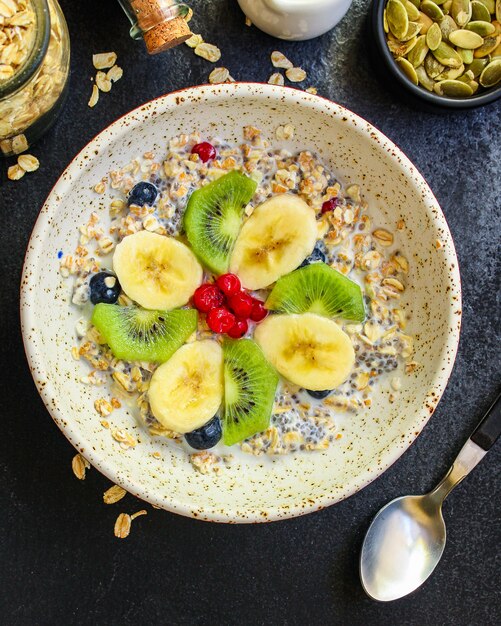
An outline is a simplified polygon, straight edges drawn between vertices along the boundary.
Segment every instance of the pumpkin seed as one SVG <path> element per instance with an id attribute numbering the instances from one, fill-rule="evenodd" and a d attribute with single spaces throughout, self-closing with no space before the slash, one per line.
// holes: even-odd
<path id="1" fill-rule="evenodd" d="M 403 5 L 397 0 L 389 0 L 386 6 L 387 14 L 387 19 L 390 31 L 398 40 L 405 36 L 408 28 L 409 21 L 407 13 Z"/>
<path id="2" fill-rule="evenodd" d="M 473 56 L 473 50 L 469 49 L 466 49 L 458 48 L 457 52 L 462 59 L 463 63 L 468 64 L 472 62 L 474 57 Z"/>
<path id="3" fill-rule="evenodd" d="M 469 84 L 473 79 L 472 72 L 470 71 L 466 71 L 463 75 L 458 77 L 459 78 L 455 79 L 461 82 L 465 82 L 467 84 Z"/>
<path id="4" fill-rule="evenodd" d="M 495 0 L 477 0 L 480 2 L 486 7 L 489 12 L 489 14 L 494 14 L 495 12 Z"/>
<path id="5" fill-rule="evenodd" d="M 428 16 L 421 12 L 420 13 L 419 17 L 416 21 L 415 19 L 416 23 L 418 23 L 422 24 L 421 34 L 426 34 L 428 30 L 434 22 Z"/>
<path id="6" fill-rule="evenodd" d="M 411 3 L 415 5 L 414 6 L 419 9 L 420 4 L 421 0 L 410 0 Z"/>
<path id="7" fill-rule="evenodd" d="M 400 57 L 395 60 L 397 64 L 406 76 L 410 79 L 413 84 L 418 85 L 418 78 L 415 69 L 407 59 Z"/>
<path id="8" fill-rule="evenodd" d="M 389 28 L 387 20 L 386 9 L 385 9 L 383 13 L 383 25 L 384 31 L 387 35 L 389 32 Z"/>
<path id="9" fill-rule="evenodd" d="M 480 76 L 479 81 L 482 86 L 486 88 L 492 87 L 501 81 L 501 59 L 496 59 L 492 61 L 485 67 Z"/>
<path id="10" fill-rule="evenodd" d="M 488 55 L 496 49 L 499 44 L 501 40 L 501 35 L 496 36 L 492 36 L 484 38 L 483 43 L 479 48 L 475 49 L 474 54 L 474 58 L 482 58 Z"/>
<path id="11" fill-rule="evenodd" d="M 444 5 L 446 1 L 447 0 L 433 0 L 433 2 L 437 5 Z M 442 10 L 444 12 L 445 12 L 443 8 Z"/>
<path id="12" fill-rule="evenodd" d="M 429 53 L 425 58 L 424 65 L 426 72 L 431 79 L 435 79 L 438 75 L 446 69 L 445 66 L 440 63 L 433 55 Z"/>
<path id="13" fill-rule="evenodd" d="M 439 62 L 443 65 L 453 68 L 459 68 L 462 64 L 462 59 L 454 49 L 450 46 L 442 41 L 436 49 L 431 52 Z"/>
<path id="14" fill-rule="evenodd" d="M 440 8 L 436 3 L 431 0 L 423 0 L 420 6 L 421 11 L 433 20 L 435 21 L 439 21 L 444 18 L 444 14 Z"/>
<path id="15" fill-rule="evenodd" d="M 474 93 L 471 87 L 465 83 L 455 80 L 444 80 L 435 84 L 434 88 L 435 92 L 439 95 L 445 95 L 451 97 L 465 97 L 470 96 Z"/>
<path id="16" fill-rule="evenodd" d="M 468 30 L 460 29 L 455 31 L 450 34 L 449 41 L 453 44 L 459 47 L 466 49 L 476 49 L 480 47 L 484 42 L 483 38 L 476 33 Z"/>
<path id="17" fill-rule="evenodd" d="M 439 24 L 440 29 L 442 34 L 442 39 L 448 41 L 449 39 L 449 35 L 456 30 L 459 30 L 457 25 L 451 16 L 445 15 L 443 20 Z"/>
<path id="18" fill-rule="evenodd" d="M 460 27 L 465 26 L 471 18 L 472 9 L 471 7 L 470 0 L 453 0 L 451 7 L 451 14 L 456 23 Z"/>
<path id="19" fill-rule="evenodd" d="M 434 88 L 435 81 L 429 77 L 425 70 L 424 66 L 420 66 L 415 68 L 416 74 L 420 85 L 429 91 L 432 92 Z"/>
<path id="20" fill-rule="evenodd" d="M 475 78 L 479 76 L 488 63 L 487 59 L 483 58 L 481 59 L 475 59 L 468 65 L 467 69 L 473 73 L 473 77 Z"/>
<path id="21" fill-rule="evenodd" d="M 471 31 L 477 34 L 482 37 L 485 37 L 494 34 L 496 30 L 495 26 L 492 23 L 483 21 L 470 21 L 465 27 L 466 30 Z"/>
<path id="22" fill-rule="evenodd" d="M 450 80 L 454 80 L 461 76 L 466 68 L 462 65 L 458 68 L 447 68 L 436 77 L 436 81 Z"/>
<path id="23" fill-rule="evenodd" d="M 401 56 L 406 56 L 411 49 L 413 48 L 417 41 L 417 37 L 416 37 L 406 42 L 400 42 L 395 39 L 388 39 L 387 43 L 388 47 L 394 56 L 400 57 Z"/>
<path id="24" fill-rule="evenodd" d="M 428 46 L 426 44 L 426 35 L 422 35 L 417 38 L 416 44 L 407 56 L 408 61 L 413 65 L 414 69 L 423 64 L 425 58 L 429 50 Z"/>
<path id="25" fill-rule="evenodd" d="M 442 6 L 442 11 L 446 14 L 448 14 L 450 11 L 452 3 L 452 0 L 447 0 Z"/>
<path id="26" fill-rule="evenodd" d="M 403 0 L 403 3 L 405 8 L 408 15 L 408 19 L 411 21 L 416 21 L 419 17 L 419 13 L 420 13 L 417 7 L 413 3 L 408 0 Z"/>
<path id="27" fill-rule="evenodd" d="M 471 20 L 476 21 L 482 21 L 490 23 L 491 19 L 489 11 L 483 3 L 478 0 L 473 0 L 471 4 L 472 8 L 472 13 Z"/>
<path id="28" fill-rule="evenodd" d="M 501 34 L 501 23 L 493 19 L 492 24 L 495 28 L 495 33 L 494 33 L 496 36 Z"/>
<path id="29" fill-rule="evenodd" d="M 491 53 L 491 60 L 493 60 L 501 57 L 501 42 L 496 49 Z"/>
<path id="30" fill-rule="evenodd" d="M 426 44 L 431 50 L 435 50 L 441 42 L 442 38 L 442 33 L 438 24 L 439 23 L 433 23 L 426 34 Z"/>
<path id="31" fill-rule="evenodd" d="M 406 34 L 405 35 L 400 41 L 405 42 L 415 37 L 419 34 L 422 27 L 422 25 L 413 22 L 409 22 L 409 26 Z"/>
<path id="32" fill-rule="evenodd" d="M 501 22 L 501 0 L 496 0 L 496 4 L 495 9 L 496 20 L 499 22 Z"/>

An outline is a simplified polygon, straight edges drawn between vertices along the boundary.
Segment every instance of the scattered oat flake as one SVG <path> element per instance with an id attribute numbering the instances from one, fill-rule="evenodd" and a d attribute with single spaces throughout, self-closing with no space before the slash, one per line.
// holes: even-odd
<path id="1" fill-rule="evenodd" d="M 268 84 L 277 85 L 283 86 L 285 81 L 283 75 L 280 73 L 273 73 L 268 80 Z"/>
<path id="2" fill-rule="evenodd" d="M 115 65 L 117 58 L 116 52 L 105 52 L 103 53 L 94 54 L 92 58 L 93 60 L 93 64 L 95 69 L 100 70 L 110 68 Z"/>
<path id="3" fill-rule="evenodd" d="M 109 92 L 111 89 L 112 84 L 110 80 L 109 80 L 104 72 L 100 71 L 96 74 L 95 80 L 96 84 L 101 92 Z"/>
<path id="4" fill-rule="evenodd" d="M 137 444 L 137 440 L 124 430 L 114 429 L 111 434 L 113 438 L 120 443 L 123 448 L 126 449 L 131 447 L 135 447 Z"/>
<path id="5" fill-rule="evenodd" d="M 8 170 L 7 175 L 9 180 L 18 180 L 24 176 L 25 172 L 25 170 L 17 164 L 14 165 L 9 167 Z"/>
<path id="6" fill-rule="evenodd" d="M 249 27 L 251 27 L 252 26 L 252 22 L 249 17 L 246 16 L 245 21 L 245 25 Z"/>
<path id="7" fill-rule="evenodd" d="M 436 249 L 441 249 L 443 247 L 443 243 L 438 239 L 436 239 L 435 244 Z"/>
<path id="8" fill-rule="evenodd" d="M 104 492 L 103 496 L 103 500 L 105 504 L 113 504 L 117 502 L 123 498 L 127 493 L 125 489 L 118 485 L 114 485 Z"/>
<path id="9" fill-rule="evenodd" d="M 278 68 L 287 69 L 291 69 L 294 67 L 292 62 L 282 53 L 278 51 L 273 51 L 271 55 L 271 61 L 274 67 Z"/>
<path id="10" fill-rule="evenodd" d="M 85 478 L 86 470 L 90 468 L 89 462 L 80 454 L 76 454 L 72 460 L 72 469 L 75 476 L 80 480 L 84 480 Z"/>
<path id="11" fill-rule="evenodd" d="M 185 41 L 184 43 L 191 48 L 195 48 L 199 45 L 203 43 L 204 41 L 201 35 L 199 34 L 193 34 L 190 38 Z"/>
<path id="12" fill-rule="evenodd" d="M 275 132 L 276 138 L 279 140 L 286 140 L 294 138 L 295 128 L 292 124 L 287 124 L 283 126 L 278 126 Z"/>
<path id="13" fill-rule="evenodd" d="M 306 72 L 301 68 L 295 67 L 286 70 L 286 75 L 290 82 L 301 82 L 305 80 L 307 76 Z"/>
<path id="14" fill-rule="evenodd" d="M 221 52 L 219 48 L 215 45 L 203 42 L 205 43 L 201 43 L 195 47 L 195 54 L 201 57 L 210 62 L 217 62 L 221 57 Z"/>
<path id="15" fill-rule="evenodd" d="M 92 89 L 92 93 L 90 98 L 88 102 L 88 106 L 92 108 L 96 105 L 99 99 L 99 90 L 96 84 L 94 84 Z"/>
<path id="16" fill-rule="evenodd" d="M 123 74 L 123 70 L 120 66 L 116 65 L 114 65 L 106 74 L 107 79 L 113 83 L 115 83 L 122 78 Z"/>
<path id="17" fill-rule="evenodd" d="M 32 155 L 26 154 L 18 157 L 18 164 L 21 168 L 27 172 L 33 172 L 38 169 L 40 164 L 38 159 Z"/>
<path id="18" fill-rule="evenodd" d="M 313 95 L 317 95 L 318 91 L 317 92 L 317 88 L 312 86 L 313 87 L 308 87 L 305 91 Z"/>
<path id="19" fill-rule="evenodd" d="M 121 513 L 118 517 L 115 523 L 114 529 L 114 533 L 116 537 L 121 539 L 125 538 L 129 535 L 131 526 L 131 517 L 127 514 Z"/>
<path id="20" fill-rule="evenodd" d="M 104 182 L 102 181 L 101 181 L 94 186 L 94 191 L 99 194 L 103 194 L 105 191 L 106 186 Z"/>
<path id="21" fill-rule="evenodd" d="M 143 509 L 144 510 L 141 510 L 132 515 L 131 516 L 131 520 L 133 520 L 140 516 L 147 515 L 147 511 Z"/>
<path id="22" fill-rule="evenodd" d="M 217 67 L 210 73 L 209 78 L 209 83 L 213 84 L 217 84 L 224 83 L 228 80 L 229 76 L 229 70 L 224 67 Z"/>

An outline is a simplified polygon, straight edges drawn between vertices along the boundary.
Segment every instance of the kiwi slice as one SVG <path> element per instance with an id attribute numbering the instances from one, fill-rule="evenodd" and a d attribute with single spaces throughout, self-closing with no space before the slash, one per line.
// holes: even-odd
<path id="1" fill-rule="evenodd" d="M 300 268 L 280 278 L 276 283 L 265 304 L 266 309 L 287 313 L 302 313 L 309 312 L 328 317 L 339 317 L 349 320 L 360 322 L 365 320 L 366 315 L 362 291 L 359 285 L 328 265 L 320 262 Z"/>
<path id="2" fill-rule="evenodd" d="M 161 363 L 166 362 L 197 328 L 198 315 L 195 309 L 178 309 L 169 311 L 149 310 L 133 306 L 124 307 L 113 304 L 100 303 L 95 306 L 92 317 L 92 322 L 104 338 L 116 358 L 129 361 L 137 360 Z"/>
<path id="3" fill-rule="evenodd" d="M 228 339 L 223 343 L 224 365 L 224 411 L 222 420 L 224 444 L 230 446 L 266 429 L 269 424 L 277 386 L 279 378 L 275 371 L 265 358 L 259 346 L 253 341 L 249 339 L 232 340 Z"/>
<path id="4" fill-rule="evenodd" d="M 184 216 L 183 221 L 185 231 L 193 250 L 203 264 L 213 272 L 219 275 L 227 272 L 230 258 L 236 239 L 241 229 L 242 217 L 244 209 L 254 194 L 257 187 L 256 182 L 238 171 L 233 171 L 197 190 L 191 194 Z"/>

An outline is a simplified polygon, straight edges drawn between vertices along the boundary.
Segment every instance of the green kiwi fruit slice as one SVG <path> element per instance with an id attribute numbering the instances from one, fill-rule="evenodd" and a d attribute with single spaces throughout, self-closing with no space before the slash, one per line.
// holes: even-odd
<path id="1" fill-rule="evenodd" d="M 259 346 L 253 341 L 249 339 L 232 340 L 228 339 L 223 343 L 224 365 L 224 410 L 222 419 L 223 435 L 224 444 L 230 446 L 266 429 L 269 424 L 279 378 L 276 372 L 265 358 Z"/>
<path id="2" fill-rule="evenodd" d="M 340 317 L 350 321 L 364 322 L 366 315 L 362 291 L 359 285 L 328 265 L 320 262 L 300 268 L 280 278 L 276 283 L 265 304 L 266 309 L 287 313 L 302 313 L 309 312 L 328 317 Z"/>
<path id="3" fill-rule="evenodd" d="M 122 307 L 115 304 L 98 303 L 93 309 L 92 322 L 104 338 L 116 358 L 129 361 L 137 360 L 160 363 L 166 362 L 197 328 L 198 315 L 195 309 L 178 309 L 170 311 L 147 310 L 139 307 L 131 306 Z"/>
<path id="4" fill-rule="evenodd" d="M 240 231 L 244 209 L 256 191 L 257 186 L 256 182 L 238 171 L 233 171 L 197 190 L 191 194 L 183 219 L 184 228 L 189 242 L 193 250 L 203 264 L 215 274 L 224 274 L 228 269 L 230 257 L 237 237 Z"/>

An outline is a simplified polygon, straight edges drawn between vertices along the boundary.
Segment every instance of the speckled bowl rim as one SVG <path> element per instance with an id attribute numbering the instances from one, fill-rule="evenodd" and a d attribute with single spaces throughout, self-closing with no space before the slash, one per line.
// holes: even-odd
<path id="1" fill-rule="evenodd" d="M 457 303 L 461 301 L 461 284 L 456 252 L 447 222 L 432 191 L 419 171 L 393 142 L 366 120 L 342 106 L 320 96 L 312 95 L 294 88 L 277 86 L 262 83 L 237 82 L 223 85 L 200 85 L 179 90 L 156 98 L 137 107 L 113 122 L 92 139 L 73 159 L 59 178 L 45 201 L 34 226 L 27 248 L 21 281 L 20 313 L 24 347 L 30 369 L 32 373 L 43 364 L 42 354 L 39 354 L 27 331 L 35 324 L 29 304 L 30 292 L 37 289 L 29 268 L 44 258 L 40 251 L 42 239 L 35 237 L 53 218 L 56 211 L 58 190 L 65 184 L 65 174 L 77 168 L 79 162 L 91 162 L 98 144 L 114 129 L 124 124 L 116 139 L 142 122 L 141 115 L 143 111 L 161 113 L 175 106 L 185 98 L 208 102 L 215 99 L 238 95 L 242 97 L 272 99 L 293 104 L 307 103 L 310 107 L 317 102 L 323 109 L 327 108 L 366 133 L 369 140 L 378 143 L 391 160 L 396 160 L 419 185 L 422 197 L 430 208 L 429 216 L 436 227 L 442 229 L 451 283 L 449 298 L 450 319 L 454 318 L 442 355 L 448 354 L 449 359 L 443 357 L 436 369 L 434 384 L 424 404 L 415 411 L 416 418 L 409 430 L 405 445 L 389 447 L 382 453 L 377 467 L 368 470 L 366 479 L 335 496 L 326 495 L 306 506 L 303 501 L 289 505 L 285 512 L 281 506 L 266 508 L 266 517 L 260 512 L 242 512 L 226 509 L 223 513 L 213 508 L 203 509 L 203 515 L 194 516 L 191 506 L 179 500 L 161 498 L 137 480 L 124 480 L 119 478 L 117 471 L 104 453 L 93 450 L 89 442 L 80 440 L 80 433 L 58 407 L 50 380 L 41 387 L 34 381 L 48 412 L 70 442 L 77 450 L 85 449 L 85 458 L 106 477 L 139 498 L 165 510 L 201 520 L 225 523 L 261 523 L 292 518 L 319 510 L 337 503 L 358 492 L 384 473 L 412 444 L 419 435 L 433 413 L 445 389 L 454 364 L 459 342 L 461 311 L 457 309 Z"/>

